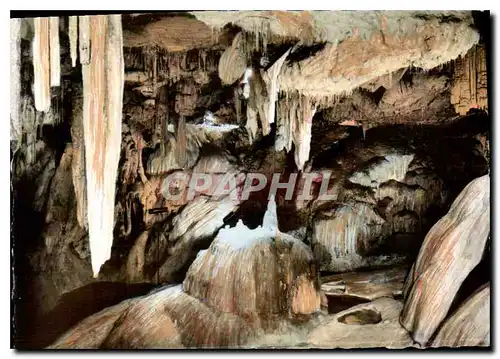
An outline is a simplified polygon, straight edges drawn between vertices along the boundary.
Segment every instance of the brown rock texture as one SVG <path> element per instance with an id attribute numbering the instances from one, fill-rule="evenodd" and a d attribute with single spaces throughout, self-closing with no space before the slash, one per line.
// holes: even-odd
<path id="1" fill-rule="evenodd" d="M 461 305 L 444 323 L 432 343 L 432 347 L 488 346 L 490 345 L 490 284 L 487 283 L 477 290 L 465 301 Z"/>
<path id="2" fill-rule="evenodd" d="M 134 18 L 127 17 L 126 27 L 123 32 L 124 40 L 124 46 L 129 47 L 159 46 L 171 52 L 185 51 L 190 49 L 202 47 L 208 47 L 216 43 L 217 38 L 206 24 L 192 17 L 178 16 L 160 16 L 155 18 L 148 14 Z"/>
<path id="3" fill-rule="evenodd" d="M 464 116 L 471 108 L 488 110 L 487 75 L 486 52 L 484 45 L 475 45 L 468 51 L 466 55 L 457 59 L 454 63 L 455 67 L 453 77 L 453 84 L 451 90 L 451 102 L 454 106 L 457 113 Z"/>
<path id="4" fill-rule="evenodd" d="M 251 320 L 264 323 L 270 318 L 295 314 L 310 314 L 320 309 L 319 287 L 314 259 L 309 249 L 300 241 L 283 233 L 268 231 L 264 228 L 259 228 L 253 233 L 240 223 L 232 229 L 222 229 L 208 250 L 200 252 L 187 273 L 183 288 L 189 294 L 217 310 L 226 313 L 233 313 Z M 244 238 L 246 235 L 255 237 Z"/>
<path id="5" fill-rule="evenodd" d="M 413 339 L 422 345 L 426 344 L 445 317 L 455 296 L 463 281 L 472 270 L 481 260 L 490 229 L 490 179 L 488 174 L 474 180 L 468 185 L 464 189 L 453 203 L 448 213 L 434 225 L 427 235 L 421 248 L 417 259 L 413 266 L 404 287 L 405 303 L 401 316 L 401 323 L 411 334 Z"/>
<path id="6" fill-rule="evenodd" d="M 33 83 L 35 106 L 38 111 L 48 112 L 50 108 L 50 55 L 49 43 L 50 39 L 49 34 L 49 18 L 34 18 L 34 25 L 35 33 L 33 43 L 33 56 L 34 78 L 34 85 Z"/>
<path id="7" fill-rule="evenodd" d="M 412 341 L 408 333 L 399 323 L 398 318 L 403 304 L 391 298 L 380 298 L 368 303 L 358 305 L 329 317 L 325 318 L 317 327 L 310 331 L 307 338 L 308 347 L 319 348 L 371 348 L 375 347 L 396 348 L 403 348 L 412 346 Z"/>
<path id="8" fill-rule="evenodd" d="M 334 275 L 321 278 L 321 291 L 330 297 L 344 297 L 349 296 L 371 300 L 387 296 L 396 296 L 401 294 L 403 285 L 408 271 L 408 267 L 403 266 L 393 268 L 362 272 L 351 272 Z"/>
<path id="9" fill-rule="evenodd" d="M 274 329 L 281 322 L 298 315 L 309 315 L 319 311 L 320 299 L 317 271 L 312 254 L 308 247 L 300 241 L 277 230 L 275 204 L 271 203 L 264 217 L 264 226 L 251 231 L 240 222 L 236 227 L 222 229 L 208 249 L 201 251 L 189 269 L 182 286 L 168 287 L 148 296 L 127 301 L 91 316 L 70 330 L 54 343 L 50 348 L 158 348 L 193 347 L 236 347 L 246 343 L 253 335 Z M 99 327 L 99 335 L 91 334 Z M 140 238 L 146 238 L 148 234 L 144 232 Z"/>

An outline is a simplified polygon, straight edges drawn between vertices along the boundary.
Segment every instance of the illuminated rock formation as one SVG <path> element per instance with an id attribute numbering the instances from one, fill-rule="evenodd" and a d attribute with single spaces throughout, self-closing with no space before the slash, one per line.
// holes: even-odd
<path id="1" fill-rule="evenodd" d="M 481 260 L 490 229 L 490 177 L 486 175 L 474 180 L 468 185 L 464 189 L 452 205 L 448 213 L 432 227 L 425 239 L 416 262 L 413 266 L 404 288 L 405 303 L 401 316 L 401 323 L 411 334 L 413 339 L 422 345 L 426 344 L 445 317 L 457 292 L 465 278 Z"/>

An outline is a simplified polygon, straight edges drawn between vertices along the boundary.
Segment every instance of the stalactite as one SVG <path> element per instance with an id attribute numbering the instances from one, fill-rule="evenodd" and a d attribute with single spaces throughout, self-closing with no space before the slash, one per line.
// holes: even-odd
<path id="1" fill-rule="evenodd" d="M 90 24 L 89 22 L 91 17 L 87 16 L 79 16 L 78 23 L 78 27 L 79 33 L 78 37 L 79 49 L 80 63 L 83 65 L 88 65 L 90 62 L 91 51 L 90 44 Z"/>
<path id="2" fill-rule="evenodd" d="M 303 170 L 305 163 L 309 159 L 312 125 L 312 120 L 315 113 L 316 109 L 307 98 L 303 97 L 301 107 L 302 113 L 298 113 L 295 118 L 296 124 L 293 138 L 295 146 L 295 162 L 299 170 Z"/>
<path id="3" fill-rule="evenodd" d="M 158 132 L 158 140 L 162 146 L 165 143 L 169 135 L 168 132 L 169 112 L 168 105 L 168 86 L 164 85 L 158 89 L 155 101 L 155 107 L 156 105 L 155 114 L 155 127 Z"/>
<path id="4" fill-rule="evenodd" d="M 292 149 L 292 142 L 295 146 L 295 162 L 299 170 L 303 169 L 305 164 L 309 158 L 312 124 L 312 119 L 316 111 L 316 105 L 312 99 L 295 93 L 291 94 L 285 93 L 285 97 L 281 98 L 278 103 L 278 107 L 277 136 L 275 146 L 276 150 L 280 151 L 284 149 L 288 152 Z"/>
<path id="5" fill-rule="evenodd" d="M 185 166 L 187 161 L 187 139 L 186 128 L 185 117 L 181 115 L 179 119 L 177 128 L 176 137 L 177 142 L 176 151 L 177 162 L 182 169 Z"/>
<path id="6" fill-rule="evenodd" d="M 60 54 L 59 31 L 59 17 L 50 17 L 49 23 L 50 49 L 50 87 L 56 87 L 60 86 L 60 78 L 61 74 L 60 69 Z"/>
<path id="7" fill-rule="evenodd" d="M 33 106 L 31 98 L 28 96 L 24 96 L 22 103 L 22 108 L 21 112 L 22 124 L 21 123 L 22 134 L 24 133 L 26 137 L 26 163 L 30 165 L 34 164 L 36 159 L 36 151 L 37 129 L 37 114 L 35 109 Z"/>
<path id="8" fill-rule="evenodd" d="M 227 84 L 228 85 L 232 84 L 240 78 L 244 72 L 247 66 L 246 54 L 244 50 L 243 37 L 241 32 L 234 37 L 231 47 L 227 48 L 221 56 L 219 61 L 218 70 L 219 77 L 221 78 L 223 84 Z"/>
<path id="9" fill-rule="evenodd" d="M 77 58 L 78 54 L 77 53 L 78 29 L 78 17 L 76 16 L 69 16 L 69 23 L 68 32 L 70 44 L 70 54 L 72 62 L 72 67 L 76 67 Z"/>
<path id="10" fill-rule="evenodd" d="M 89 29 L 90 33 L 91 53 L 89 66 L 83 66 L 84 98 L 84 126 L 88 211 L 89 236 L 92 266 L 96 278 L 101 266 L 110 256 L 113 239 L 114 201 L 118 164 L 120 152 L 124 77 L 123 43 L 120 14 L 109 16 L 91 16 Z"/>
<path id="11" fill-rule="evenodd" d="M 241 118 L 241 101 L 239 97 L 238 89 L 236 86 L 234 89 L 234 101 L 236 113 L 236 119 L 238 124 L 240 124 Z"/>
<path id="12" fill-rule="evenodd" d="M 82 108 L 83 104 L 83 99 L 80 91 L 73 96 L 72 110 L 73 109 L 71 125 L 71 134 L 73 149 L 72 170 L 73 188 L 74 186 L 77 210 L 77 221 L 81 228 L 88 229 L 87 214 L 87 196 L 85 172 L 85 146 L 84 139 L 83 116 Z"/>
<path id="13" fill-rule="evenodd" d="M 37 111 L 48 112 L 50 108 L 50 70 L 49 47 L 49 18 L 35 18 L 34 21 L 33 56 L 34 78 L 34 84 L 33 86 L 35 102 L 35 107 Z"/>
<path id="14" fill-rule="evenodd" d="M 270 132 L 270 124 L 275 122 L 276 101 L 277 101 L 279 86 L 278 77 L 282 67 L 285 61 L 291 50 L 290 48 L 270 67 L 268 71 L 264 74 L 263 79 L 266 84 L 267 94 L 265 98 L 263 115 L 262 124 L 266 123 L 266 130 L 264 133 L 264 124 L 263 127 L 263 134 L 266 135 Z"/>
<path id="15" fill-rule="evenodd" d="M 250 88 L 247 109 L 247 119 L 246 128 L 249 135 L 249 140 L 251 144 L 255 140 L 258 130 L 258 118 L 260 118 L 262 128 L 262 132 L 264 136 L 270 133 L 270 126 L 267 120 L 265 109 L 267 94 L 266 85 L 259 71 L 254 69 L 251 76 L 248 81 Z"/>
<path id="16" fill-rule="evenodd" d="M 341 271 L 352 270 L 358 267 L 366 266 L 368 263 L 368 258 L 362 256 L 363 252 L 367 252 L 377 246 L 373 239 L 382 240 L 388 233 L 389 228 L 384 219 L 367 204 L 358 202 L 352 205 L 347 204 L 338 206 L 329 212 L 321 212 L 316 216 L 313 226 L 312 242 L 314 251 L 321 264 L 323 270 Z"/>
<path id="17" fill-rule="evenodd" d="M 450 99 L 455 108 L 456 112 L 461 115 L 465 115 L 472 108 L 476 108 L 488 110 L 487 85 L 486 52 L 484 46 L 474 45 L 465 56 L 457 60 L 454 67 L 453 82 Z"/>
<path id="18" fill-rule="evenodd" d="M 310 99 L 303 96 L 293 96 L 288 100 L 288 104 L 284 106 L 289 108 L 288 117 L 287 121 L 293 122 L 287 126 L 291 126 L 291 139 L 295 146 L 295 154 L 294 156 L 296 165 L 299 170 L 303 169 L 305 163 L 309 158 L 312 123 L 312 119 L 316 111 L 315 107 L 312 103 Z"/>
<path id="19" fill-rule="evenodd" d="M 365 171 L 358 171 L 349 177 L 350 182 L 359 184 L 364 186 L 377 188 L 376 187 L 383 183 L 390 180 L 403 181 L 408 170 L 410 164 L 414 158 L 414 154 L 402 155 L 395 153 L 385 156 L 368 164 L 364 170 Z"/>
<path id="20" fill-rule="evenodd" d="M 11 19 L 10 22 L 10 142 L 14 141 L 16 146 L 15 150 L 19 149 L 22 139 L 22 119 L 20 115 L 21 107 L 21 23 L 22 19 Z"/>

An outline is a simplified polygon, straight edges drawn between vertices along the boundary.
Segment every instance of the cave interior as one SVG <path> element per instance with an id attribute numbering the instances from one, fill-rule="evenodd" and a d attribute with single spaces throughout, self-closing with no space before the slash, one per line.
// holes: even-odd
<path id="1" fill-rule="evenodd" d="M 490 347 L 490 293 L 491 271 L 490 230 L 490 123 L 487 74 L 491 73 L 490 14 L 486 11 L 222 11 L 216 10 L 29 17 L 25 13 L 10 15 L 11 292 L 11 346 L 17 349 L 292 348 L 373 348 Z"/>

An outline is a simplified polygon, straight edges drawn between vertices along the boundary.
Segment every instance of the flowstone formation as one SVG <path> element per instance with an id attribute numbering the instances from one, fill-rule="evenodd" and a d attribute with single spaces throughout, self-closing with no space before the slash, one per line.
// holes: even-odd
<path id="1" fill-rule="evenodd" d="M 250 229 L 240 221 L 235 227 L 222 229 L 207 250 L 200 251 L 187 273 L 182 285 L 160 289 L 160 291 L 141 298 L 125 301 L 114 307 L 106 309 L 81 322 L 55 342 L 50 348 L 124 348 L 235 347 L 246 344 L 251 338 L 264 335 L 295 316 L 302 315 L 309 316 L 320 311 L 320 299 L 318 274 L 312 253 L 305 244 L 293 237 L 280 232 L 277 226 L 276 203 L 271 199 L 261 227 Z M 106 323 L 105 327 L 101 326 L 102 321 Z"/>

